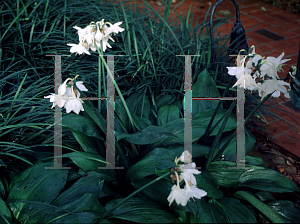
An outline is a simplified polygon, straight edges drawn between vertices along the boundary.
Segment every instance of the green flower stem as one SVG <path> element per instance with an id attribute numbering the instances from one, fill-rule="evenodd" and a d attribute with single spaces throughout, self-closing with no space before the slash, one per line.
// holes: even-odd
<path id="1" fill-rule="evenodd" d="M 135 133 L 136 131 L 133 121 L 132 117 L 127 105 L 123 96 L 116 82 L 113 77 L 113 76 L 110 71 L 102 55 L 101 58 L 103 62 L 103 63 L 107 70 L 109 75 L 111 76 L 112 80 L 114 80 L 114 84 L 117 91 L 120 97 L 124 107 L 126 111 L 130 121 L 134 131 Z"/>
<path id="2" fill-rule="evenodd" d="M 204 136 L 203 145 L 205 145 L 208 137 L 214 129 L 215 128 L 217 124 L 215 125 L 213 129 L 211 129 L 211 127 L 213 123 L 215 117 L 220 107 L 223 102 L 222 100 L 219 100 L 218 104 L 210 121 L 206 129 L 205 135 Z M 232 82 L 234 77 L 232 76 L 231 75 L 229 83 L 226 88 L 222 95 L 222 97 L 225 97 L 226 95 L 229 90 L 229 89 L 232 84 Z M 221 120 L 220 118 L 219 123 Z"/>
<path id="3" fill-rule="evenodd" d="M 103 219 L 113 211 L 119 206 L 129 199 L 137 194 L 144 189 L 161 179 L 171 174 L 169 173 L 171 172 L 168 172 L 163 175 L 150 182 L 134 192 L 122 200 L 114 206 L 114 207 L 107 211 L 101 216 L 99 221 L 101 221 Z"/>
<path id="4" fill-rule="evenodd" d="M 101 96 L 101 66 L 102 68 L 101 64 L 101 60 L 100 53 L 99 51 L 98 62 L 98 97 L 100 98 Z M 98 99 L 98 109 L 101 114 L 101 100 L 102 99 Z"/>
<path id="5" fill-rule="evenodd" d="M 205 170 L 207 171 L 210 163 L 212 160 L 213 156 L 214 156 L 217 145 L 218 144 L 224 129 L 227 123 L 229 117 L 231 113 L 234 106 L 235 106 L 235 102 L 233 100 L 231 104 L 231 105 L 227 112 L 226 111 L 226 116 L 225 116 L 222 124 L 219 130 L 218 134 L 215 139 L 213 143 L 212 148 L 209 153 L 208 156 L 205 166 Z"/>
<path id="6" fill-rule="evenodd" d="M 130 121 L 133 128 L 134 132 L 136 132 L 135 126 L 134 125 L 133 120 L 127 105 L 123 96 L 115 80 L 108 67 L 106 62 L 105 61 L 103 57 L 102 44 L 102 40 L 101 43 L 101 52 L 100 50 L 95 43 L 95 46 L 99 54 L 99 58 L 101 58 L 102 62 L 101 64 L 105 66 L 107 71 L 110 76 L 113 81 L 114 79 L 114 84 L 117 91 L 120 97 L 124 107 L 126 111 Z M 101 72 L 99 67 L 99 80 L 98 78 L 100 84 L 98 84 L 98 88 L 102 89 L 101 88 Z M 100 60 L 99 62 L 99 66 L 100 66 Z M 101 90 L 98 92 L 101 93 Z M 102 55 L 101 53 L 102 50 Z"/>
<path id="7" fill-rule="evenodd" d="M 213 160 L 215 160 L 221 157 L 226 148 L 232 140 L 236 135 L 236 132 L 233 132 L 229 139 L 227 141 L 223 146 L 218 153 L 214 158 Z M 250 118 L 258 109 L 273 93 L 271 93 L 267 95 L 256 107 L 252 112 L 251 110 L 251 112 L 244 121 L 244 124 L 246 124 L 246 123 Z"/>

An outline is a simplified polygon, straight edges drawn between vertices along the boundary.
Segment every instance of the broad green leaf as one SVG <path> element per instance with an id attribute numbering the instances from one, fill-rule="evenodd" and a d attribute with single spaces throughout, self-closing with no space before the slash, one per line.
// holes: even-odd
<path id="1" fill-rule="evenodd" d="M 180 156 L 181 154 L 181 149 L 177 150 L 172 150 L 167 149 L 163 148 L 155 148 L 129 169 L 127 173 L 127 177 L 130 181 L 134 181 L 142 179 L 147 176 L 149 176 L 155 174 L 155 169 L 159 170 L 163 170 L 169 168 L 173 167 L 175 165 L 174 162 L 175 158 Z M 178 151 L 180 154 L 176 153 L 176 151 Z"/>
<path id="2" fill-rule="evenodd" d="M 214 110 L 208 110 L 200 112 L 192 118 L 192 142 L 196 141 L 197 140 L 202 136 L 204 135 L 207 127 L 213 114 Z M 162 126 L 175 135 L 158 143 L 156 144 L 158 145 L 166 145 L 180 143 L 184 144 L 184 122 L 185 122 L 184 118 L 180 118 L 169 122 Z M 236 128 L 236 119 L 233 115 L 229 117 L 225 127 L 224 131 L 228 131 L 232 130 Z M 226 110 L 219 109 L 218 113 L 217 114 L 213 123 L 214 126 L 219 119 L 226 113 Z M 217 135 L 222 123 L 220 122 L 216 127 L 212 133 L 209 135 L 212 136 Z"/>
<path id="3" fill-rule="evenodd" d="M 207 110 L 197 113 L 193 118 L 192 122 L 193 128 L 196 127 L 202 128 L 205 127 L 205 130 L 208 125 L 214 112 L 214 109 L 210 109 L 212 110 Z M 224 132 L 229 131 L 236 129 L 236 116 L 234 115 L 230 115 L 228 118 L 228 120 L 224 129 Z M 218 121 L 220 119 L 224 116 L 227 111 L 222 109 L 219 109 L 216 115 L 213 123 L 212 126 L 213 127 Z M 217 135 L 222 124 L 223 118 L 221 121 L 212 132 L 209 136 L 213 136 Z"/>
<path id="4" fill-rule="evenodd" d="M 48 162 L 46 163 L 39 163 L 28 169 L 28 172 L 23 172 L 23 174 L 14 185 L 9 193 L 8 200 L 18 200 L 29 201 L 28 203 L 13 202 L 9 204 L 12 212 L 17 220 L 23 219 L 39 211 L 39 205 L 33 203 L 29 203 L 30 201 L 48 203 L 52 202 L 58 195 L 65 185 L 69 170 L 57 169 L 45 169 L 45 167 L 53 167 L 53 162 Z"/>
<path id="5" fill-rule="evenodd" d="M 265 191 L 260 191 L 255 193 L 259 199 L 263 202 L 275 202 L 277 201 L 273 195 L 272 194 L 272 193 Z"/>
<path id="6" fill-rule="evenodd" d="M 212 216 L 216 215 L 212 212 L 215 210 L 210 209 L 210 207 L 208 203 L 203 199 L 195 199 L 195 201 L 191 200 L 188 202 L 187 206 L 192 212 L 190 215 L 190 223 L 213 223 L 214 219 L 214 217 Z"/>
<path id="7" fill-rule="evenodd" d="M 115 218 L 132 221 L 138 223 L 169 223 L 173 222 L 176 218 L 173 214 L 169 212 L 164 209 L 158 204 L 142 196 L 136 196 L 131 198 L 126 201 L 121 205 L 114 210 L 111 214 L 111 218 Z M 105 207 L 107 211 L 115 205 L 122 199 L 119 199 L 108 202 Z"/>
<path id="8" fill-rule="evenodd" d="M 224 159 L 224 160 L 229 161 L 236 161 L 236 155 L 237 151 L 236 144 L 236 138 L 233 138 L 232 140 L 226 148 L 224 152 L 223 151 Z M 254 135 L 250 132 L 249 131 L 249 136 L 245 134 L 245 155 L 247 155 L 252 149 L 256 141 L 256 139 Z M 229 138 L 231 136 L 227 136 L 220 140 L 220 142 L 219 149 L 223 147 L 223 146 Z M 248 162 L 250 162 L 250 157 L 248 157 Z M 253 164 L 251 165 L 255 165 L 257 164 Z M 252 159 L 251 161 L 254 162 Z M 258 163 L 260 162 L 258 161 L 257 161 Z"/>
<path id="9" fill-rule="evenodd" d="M 158 112 L 159 110 L 162 106 L 163 106 L 173 103 L 175 101 L 175 97 L 172 95 L 164 95 L 160 97 L 159 96 L 159 100 L 158 98 L 155 102 L 157 110 Z"/>
<path id="10" fill-rule="evenodd" d="M 151 125 L 141 131 L 137 132 L 133 134 L 120 133 L 116 132 L 115 134 L 118 141 L 121 139 L 124 139 L 129 142 L 134 144 L 141 145 L 153 144 L 169 137 L 173 136 L 173 134 L 165 128 L 164 127 L 160 127 Z"/>
<path id="11" fill-rule="evenodd" d="M 212 162 L 209 167 L 208 171 L 209 173 L 209 177 L 214 184 L 216 186 L 220 186 L 228 188 L 237 187 L 238 185 L 238 181 L 241 174 L 245 172 L 245 169 L 230 169 L 236 167 L 236 163 L 234 162 L 222 161 L 218 161 L 216 162 Z M 253 166 L 251 166 L 246 164 L 245 166 L 249 169 L 253 169 Z M 257 169 L 264 169 L 261 167 L 254 167 Z"/>
<path id="12" fill-rule="evenodd" d="M 199 157 L 203 156 L 207 157 L 208 154 L 211 149 L 211 146 L 206 146 L 194 143 L 193 145 L 192 143 L 192 157 Z M 176 157 L 179 157 L 184 150 L 184 145 L 176 144 L 178 145 L 174 145 L 167 147 L 167 148 L 171 150 L 176 150 L 176 153 L 179 155 Z"/>
<path id="13" fill-rule="evenodd" d="M 0 222 L 4 224 L 5 223 L 9 224 L 12 223 L 12 217 L 11 213 L 9 209 L 6 205 L 4 201 L 3 201 L 1 197 L 0 200 Z"/>
<path id="14" fill-rule="evenodd" d="M 107 180 L 108 178 L 106 175 L 92 171 L 90 171 L 85 175 L 78 180 L 70 187 L 58 196 L 55 201 L 52 202 L 53 205 L 61 206 L 70 202 L 76 200 L 82 196 L 86 193 L 91 193 L 97 197 L 98 198 L 100 198 L 104 180 Z"/>
<path id="15" fill-rule="evenodd" d="M 284 223 L 280 217 L 267 205 L 262 202 L 258 199 L 250 194 L 244 191 L 237 191 L 233 196 L 237 198 L 245 200 L 249 202 L 254 207 L 258 210 L 269 219 L 274 223 Z"/>
<path id="16" fill-rule="evenodd" d="M 84 151 L 84 152 L 96 154 L 99 154 L 99 150 L 94 138 L 92 137 L 90 137 L 80 132 L 76 131 L 73 130 L 72 132 L 76 140 L 80 145 Z"/>
<path id="17" fill-rule="evenodd" d="M 254 169 L 246 171 L 242 174 L 241 175 L 238 179 L 239 186 L 245 186 L 264 191 L 276 192 L 281 193 L 289 192 L 298 191 L 299 189 L 292 181 L 285 176 L 279 172 L 264 167 L 261 169 Z"/>
<path id="18" fill-rule="evenodd" d="M 156 146 L 161 145 L 165 145 L 176 144 L 178 143 L 183 144 L 184 142 L 184 118 L 181 118 L 177 119 L 167 123 L 161 127 L 166 129 L 169 132 L 174 134 L 166 139 L 164 139 L 157 143 Z M 205 134 L 205 129 L 207 128 L 203 126 L 201 127 L 192 125 L 192 142 L 196 141 L 197 140 L 203 135 Z"/>
<path id="19" fill-rule="evenodd" d="M 148 98 L 144 94 L 136 93 L 126 99 L 126 102 L 128 106 L 130 112 L 140 117 L 143 117 L 149 119 L 150 111 L 150 103 Z"/>
<path id="20" fill-rule="evenodd" d="M 255 217 L 251 211 L 237 199 L 225 197 L 218 201 L 221 207 L 225 212 L 230 220 L 230 223 L 257 223 L 257 221 Z"/>
<path id="21" fill-rule="evenodd" d="M 55 217 L 55 221 L 51 222 L 51 224 L 62 224 L 79 223 L 97 223 L 97 215 L 96 215 L 92 212 L 79 212 L 81 213 L 76 213 L 76 215 L 72 215 L 70 214 L 58 219 L 56 218 Z"/>
<path id="22" fill-rule="evenodd" d="M 104 117 L 102 115 L 94 106 L 90 101 L 86 100 L 85 100 L 83 104 L 84 111 L 88 114 L 91 119 L 95 122 L 102 131 L 102 133 L 106 133 L 106 121 Z M 86 94 L 83 92 L 79 90 L 78 90 L 83 97 L 86 97 Z"/>
<path id="23" fill-rule="evenodd" d="M 161 204 L 165 206 L 169 206 L 169 203 L 167 199 L 170 193 L 171 193 L 171 189 L 173 185 L 171 182 L 163 179 L 161 179 L 140 192 L 148 198 L 149 198 L 149 201 L 154 201 Z M 154 175 L 152 176 L 148 176 L 143 179 L 132 182 L 131 183 L 137 191 L 138 188 L 139 189 L 150 182 L 157 178 L 158 177 Z M 176 209 L 182 209 L 183 207 L 178 205 L 175 201 L 170 206 Z M 171 181 L 171 176 L 170 179 Z"/>
<path id="24" fill-rule="evenodd" d="M 146 128 L 151 125 L 152 125 L 151 121 L 146 118 L 141 118 L 138 116 L 134 114 L 132 114 L 133 121 L 136 128 L 140 131 Z"/>
<path id="25" fill-rule="evenodd" d="M 84 134 L 91 137 L 97 138 L 103 141 L 105 140 L 100 136 L 101 131 L 98 127 L 94 122 L 94 121 L 88 118 L 74 114 L 66 114 L 68 115 L 64 115 L 62 119 L 62 125 L 69 128 L 73 131 L 76 131 Z"/>
<path id="26" fill-rule="evenodd" d="M 209 73 L 205 68 L 198 76 L 197 80 L 195 84 L 193 84 L 193 88 L 192 97 L 219 97 L 221 96 L 216 86 L 215 82 Z M 192 105 L 192 115 L 193 117 L 200 112 L 203 111 L 211 109 L 215 109 L 217 107 L 218 101 L 216 100 L 193 100 Z"/>
<path id="27" fill-rule="evenodd" d="M 194 175 L 196 179 L 198 188 L 203 190 L 207 192 L 207 197 L 213 198 L 215 199 L 219 199 L 223 197 L 224 195 L 222 191 L 216 188 L 208 177 L 209 174 L 205 171 L 201 171 L 201 173 L 197 175 Z"/>
<path id="28" fill-rule="evenodd" d="M 42 211 L 32 216 L 26 220 L 24 224 L 39 223 L 47 223 L 53 221 L 59 220 L 64 224 L 65 217 L 77 219 L 81 220 L 81 223 L 95 223 L 95 214 L 101 214 L 105 212 L 105 208 L 100 204 L 94 194 L 90 193 L 85 193 L 85 194 L 78 196 L 78 198 L 66 204 L 59 206 L 53 206 L 43 207 Z M 82 211 L 83 212 L 90 213 L 92 214 L 83 215 L 88 220 L 82 220 Z M 74 223 L 79 223 L 78 221 Z"/>
<path id="29" fill-rule="evenodd" d="M 264 161 L 259 157 L 255 157 L 247 155 L 246 155 L 245 159 L 245 163 L 250 165 L 259 166 L 264 166 Z"/>
<path id="30" fill-rule="evenodd" d="M 85 172 L 91 171 L 95 171 L 99 173 L 105 174 L 108 178 L 107 181 L 115 181 L 116 175 L 115 171 L 112 169 L 98 169 L 98 167 L 105 167 L 106 165 L 105 159 L 100 156 L 101 155 L 83 152 L 73 152 L 71 153 L 65 154 L 61 157 L 68 157 L 80 168 Z"/>
<path id="31" fill-rule="evenodd" d="M 274 211 L 286 222 L 298 223 L 300 219 L 300 206 L 290 201 L 284 200 L 279 200 L 281 201 L 273 202 L 269 202 L 267 203 L 270 208 Z"/>
<path id="32" fill-rule="evenodd" d="M 116 96 L 115 99 L 115 115 L 116 113 L 115 122 L 115 130 L 119 132 L 123 132 L 128 133 L 129 131 L 129 127 L 130 127 L 129 123 L 129 119 L 127 113 L 125 109 L 122 101 L 119 96 Z M 133 115 L 132 113 L 131 115 Z"/>
<path id="33" fill-rule="evenodd" d="M 208 204 L 212 214 L 212 218 L 214 219 L 213 223 L 229 223 L 228 217 L 226 215 L 222 209 L 221 209 L 219 204 L 217 200 L 213 199 L 210 199 L 208 202 Z"/>
<path id="34" fill-rule="evenodd" d="M 159 126 L 162 126 L 167 123 L 171 121 L 175 120 L 179 118 L 179 110 L 177 106 L 175 105 L 167 105 L 163 106 L 159 109 L 158 114 L 157 122 Z"/>

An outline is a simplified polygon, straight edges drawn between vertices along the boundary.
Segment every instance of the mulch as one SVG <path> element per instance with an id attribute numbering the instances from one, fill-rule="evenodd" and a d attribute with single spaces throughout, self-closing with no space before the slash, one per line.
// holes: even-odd
<path id="1" fill-rule="evenodd" d="M 291 154 L 286 150 L 282 147 L 276 144 L 271 140 L 265 136 L 250 129 L 252 133 L 256 136 L 256 142 L 253 148 L 250 152 L 249 155 L 261 157 L 264 162 L 265 166 L 269 168 L 277 171 L 281 173 L 287 177 L 292 181 L 300 188 L 300 159 Z M 293 192 L 293 196 L 297 204 L 300 205 L 300 192 Z"/>

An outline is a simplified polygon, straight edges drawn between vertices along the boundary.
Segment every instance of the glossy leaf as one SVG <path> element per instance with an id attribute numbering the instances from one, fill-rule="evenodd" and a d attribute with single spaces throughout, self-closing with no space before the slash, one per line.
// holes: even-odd
<path id="1" fill-rule="evenodd" d="M 297 191 L 299 190 L 297 186 L 289 179 L 285 176 L 277 171 L 262 167 L 264 168 L 260 169 L 254 169 L 246 171 L 242 174 L 241 175 L 238 179 L 239 186 L 245 186 L 260 190 L 267 191 L 276 192 L 280 193 Z"/>
<path id="2" fill-rule="evenodd" d="M 169 206 L 169 203 L 167 199 L 171 191 L 173 184 L 169 181 L 162 179 L 160 180 L 159 180 L 155 183 L 142 190 L 141 193 L 147 197 L 149 201 L 154 201 L 163 205 L 168 206 Z M 135 189 L 139 189 L 150 182 L 157 178 L 157 176 L 151 175 L 153 176 L 148 176 L 143 179 L 132 182 L 131 182 Z M 171 205 L 171 207 L 179 209 L 182 209 L 182 206 L 176 205 L 178 204 L 174 201 Z M 171 181 L 171 176 L 170 179 Z"/>
<path id="3" fill-rule="evenodd" d="M 234 138 L 228 145 L 223 153 L 224 157 L 224 160 L 229 161 L 235 162 L 236 160 L 236 155 L 237 151 L 236 144 L 236 138 Z M 247 155 L 252 149 L 256 141 L 256 139 L 254 135 L 250 132 L 249 131 L 249 136 L 245 134 L 245 155 Z M 227 136 L 220 140 L 219 150 L 225 143 L 226 143 L 230 136 Z M 259 163 L 259 161 L 255 162 L 256 161 L 251 160 L 254 163 Z M 248 157 L 248 162 L 250 162 L 250 157 Z M 251 165 L 255 165 L 257 164 L 253 164 Z"/>
<path id="4" fill-rule="evenodd" d="M 192 96 L 195 97 L 219 97 L 221 96 L 216 86 L 215 82 L 207 70 L 208 69 L 204 69 L 198 76 L 197 80 L 193 85 L 193 89 Z M 192 115 L 193 117 L 200 112 L 211 109 L 215 109 L 217 107 L 218 101 L 216 100 L 193 100 L 192 107 Z"/>
<path id="5" fill-rule="evenodd" d="M 162 126 L 167 123 L 171 121 L 175 120 L 179 118 L 179 108 L 175 105 L 165 105 L 160 108 L 158 112 L 157 124 L 160 126 Z"/>
<path id="6" fill-rule="evenodd" d="M 151 121 L 146 118 L 141 117 L 143 118 L 141 118 L 138 116 L 134 114 L 132 114 L 133 122 L 136 128 L 140 131 L 146 128 L 151 125 L 152 125 Z"/>
<path id="7" fill-rule="evenodd" d="M 209 167 L 208 171 L 211 176 L 209 176 L 209 177 L 214 184 L 216 186 L 220 186 L 228 188 L 235 187 L 237 187 L 238 183 L 238 179 L 240 175 L 245 171 L 241 169 L 231 169 L 228 167 L 236 167 L 236 163 L 232 162 L 219 161 L 217 162 L 212 162 Z"/>
<path id="8" fill-rule="evenodd" d="M 115 99 L 115 111 L 114 111 L 116 115 L 115 120 L 115 130 L 119 132 L 125 132 L 125 133 L 129 132 L 129 127 L 130 127 L 129 123 L 129 119 L 127 113 L 121 100 L 120 97 L 116 96 Z"/>
<path id="9" fill-rule="evenodd" d="M 80 145 L 84 151 L 84 152 L 96 154 L 99 154 L 99 150 L 96 142 L 94 138 L 92 137 L 90 137 L 80 132 L 76 131 L 73 130 L 72 132 L 76 140 Z"/>
<path id="10" fill-rule="evenodd" d="M 120 133 L 116 132 L 115 133 L 117 140 L 124 139 L 129 142 L 134 144 L 141 145 L 153 144 L 161 141 L 162 140 L 172 136 L 174 135 L 164 127 L 160 127 L 151 125 L 141 131 L 137 132 L 133 134 Z"/>
<path id="11" fill-rule="evenodd" d="M 111 218 L 115 218 L 132 221 L 138 223 L 169 223 L 173 222 L 176 218 L 173 214 L 169 212 L 164 209 L 158 204 L 152 201 L 150 201 L 146 198 L 141 196 L 134 196 L 126 201 L 121 205 L 114 210 L 111 214 Z M 104 209 L 109 210 L 122 199 L 119 199 L 108 202 Z"/>
<path id="12" fill-rule="evenodd" d="M 276 223 L 284 223 L 280 217 L 267 205 L 262 202 L 258 199 L 250 194 L 244 191 L 236 191 L 238 192 L 234 193 L 234 197 L 248 201 L 254 207 L 273 222 Z"/>
<path id="13" fill-rule="evenodd" d="M 224 196 L 223 192 L 215 187 L 212 182 L 208 177 L 209 174 L 206 172 L 202 170 L 200 174 L 196 175 L 194 175 L 196 179 L 197 183 L 197 187 L 207 192 L 207 197 L 213 198 L 215 199 L 219 199 L 223 197 Z"/>
<path id="14" fill-rule="evenodd" d="M 225 197 L 227 198 L 222 198 L 222 199 L 218 201 L 221 207 L 227 215 L 227 216 L 230 220 L 231 223 L 257 223 L 257 221 L 255 217 L 251 211 L 237 199 L 233 198 L 231 198 Z"/>
<path id="15" fill-rule="evenodd" d="M 10 210 L 6 205 L 4 201 L 0 198 L 0 223 L 12 223 L 12 216 Z"/>
<path id="16" fill-rule="evenodd" d="M 148 98 L 144 94 L 136 93 L 126 99 L 126 102 L 128 106 L 130 112 L 140 117 L 143 117 L 149 119 L 150 111 L 150 103 Z"/>
<path id="17" fill-rule="evenodd" d="M 95 223 L 97 218 L 96 214 L 102 215 L 105 211 L 104 207 L 100 204 L 95 196 L 91 193 L 85 193 L 74 200 L 66 204 L 59 206 L 51 206 L 46 207 L 40 212 L 32 216 L 26 220 L 24 224 L 39 223 L 68 223 L 66 219 L 68 218 L 71 220 L 81 220 L 81 222 L 77 221 L 73 223 Z M 85 218 L 86 220 L 82 219 Z"/>
<path id="18" fill-rule="evenodd" d="M 155 148 L 129 169 L 127 173 L 127 177 L 130 181 L 134 181 L 142 179 L 147 176 L 149 176 L 155 174 L 155 169 L 161 170 L 169 168 L 171 169 L 172 166 L 174 166 L 174 161 L 176 156 L 178 157 L 182 154 L 182 150 L 183 149 L 179 148 L 176 150 L 171 150 L 173 151 L 163 148 Z"/>
<path id="19" fill-rule="evenodd" d="M 106 121 L 104 117 L 102 115 L 94 106 L 89 100 L 85 100 L 83 104 L 83 106 L 84 110 L 95 123 L 101 129 L 102 133 L 106 133 Z M 86 97 L 86 94 L 83 92 L 79 90 L 78 90 L 83 97 Z M 75 115 L 74 113 L 73 115 Z M 76 116 L 78 116 L 77 114 Z M 86 134 L 85 132 L 84 134 Z"/>
<path id="20" fill-rule="evenodd" d="M 39 211 L 39 204 L 29 203 L 30 201 L 48 203 L 52 202 L 58 195 L 65 185 L 69 170 L 57 169 L 45 169 L 45 167 L 53 167 L 53 162 L 49 162 L 47 163 L 39 163 L 29 168 L 27 172 L 23 172 L 22 174 L 12 188 L 7 199 L 12 201 L 17 200 L 29 201 L 28 203 L 13 202 L 9 204 L 14 216 L 17 220 L 25 218 Z"/>
<path id="21" fill-rule="evenodd" d="M 105 140 L 100 136 L 101 131 L 98 126 L 94 123 L 94 121 L 88 118 L 74 114 L 66 114 L 68 115 L 64 115 L 62 119 L 62 126 L 70 128 L 73 132 L 73 130 L 84 134 L 91 137 L 97 138 L 103 141 Z"/>
<path id="22" fill-rule="evenodd" d="M 164 95 L 160 97 L 159 97 L 155 102 L 157 110 L 158 112 L 160 108 L 166 105 L 173 103 L 175 101 L 175 97 L 172 95 Z"/>
<path id="23" fill-rule="evenodd" d="M 59 195 L 56 199 L 56 200 L 51 203 L 54 205 L 60 206 L 70 202 L 76 200 L 86 193 L 91 193 L 97 197 L 98 198 L 100 198 L 101 193 L 104 181 L 109 179 L 106 175 L 92 171 L 90 171 L 78 180 L 70 187 Z"/>
<path id="24" fill-rule="evenodd" d="M 281 201 L 273 202 L 269 202 L 267 203 L 270 208 L 283 218 L 289 222 L 298 223 L 300 219 L 300 206 L 290 201 L 284 200 L 279 200 Z"/>
<path id="25" fill-rule="evenodd" d="M 106 165 L 105 159 L 100 156 L 101 155 L 83 152 L 71 152 L 73 153 L 64 154 L 63 157 L 68 157 L 80 168 L 85 172 L 91 171 L 95 171 L 104 174 L 108 177 L 107 181 L 114 181 L 116 177 L 116 172 L 112 169 L 98 169 L 98 167 L 105 167 Z"/>

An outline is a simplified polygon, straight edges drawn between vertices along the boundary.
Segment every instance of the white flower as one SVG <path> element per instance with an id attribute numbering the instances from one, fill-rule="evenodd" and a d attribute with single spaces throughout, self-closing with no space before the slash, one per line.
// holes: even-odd
<path id="1" fill-rule="evenodd" d="M 73 110 L 76 114 L 79 114 L 80 111 L 84 111 L 84 109 L 82 105 L 82 100 L 78 98 L 76 98 L 74 93 L 72 89 L 73 88 L 69 88 L 71 89 L 71 93 L 72 97 L 69 98 L 65 105 L 66 111 L 68 113 L 69 113 Z M 77 95 L 78 97 L 78 94 Z"/>
<path id="2" fill-rule="evenodd" d="M 171 192 L 168 197 L 167 200 L 170 202 L 169 205 L 170 206 L 174 200 L 175 198 L 175 200 L 178 205 L 182 203 L 185 198 L 185 190 L 180 188 L 179 181 L 178 182 L 177 180 L 177 185 L 173 185 L 172 190 L 171 188 Z M 177 179 L 178 180 L 178 176 L 177 172 L 175 172 Z"/>
<path id="3" fill-rule="evenodd" d="M 185 189 L 184 187 L 185 191 L 184 200 L 182 200 L 182 206 L 185 206 L 191 197 L 192 198 L 196 198 L 201 199 L 201 198 L 206 196 L 207 194 L 207 192 L 198 188 L 197 187 L 196 185 L 190 186 L 189 185 L 187 182 L 187 180 L 185 180 L 186 184 L 185 185 Z"/>
<path id="4" fill-rule="evenodd" d="M 235 77 L 238 79 L 243 75 L 245 70 L 244 65 L 244 64 L 246 57 L 245 57 L 241 60 L 240 65 L 241 66 L 233 67 L 227 67 L 228 70 L 228 74 L 231 75 L 237 76 Z"/>
<path id="5" fill-rule="evenodd" d="M 106 30 L 105 31 L 105 37 L 112 33 L 118 34 L 120 32 L 124 31 L 125 29 L 118 26 L 122 24 L 122 22 L 118 22 L 113 25 L 109 25 L 111 26 Z"/>
<path id="6" fill-rule="evenodd" d="M 245 70 L 245 74 L 242 74 L 237 81 L 233 86 L 233 87 L 238 86 L 245 89 L 250 88 L 254 89 L 258 87 L 255 81 L 252 77 L 251 74 L 250 76 L 247 70 Z"/>
<path id="7" fill-rule="evenodd" d="M 248 61 L 246 64 L 246 68 L 248 73 L 251 74 L 253 66 L 254 63 L 255 68 L 258 64 L 258 61 L 261 60 L 262 60 L 263 63 L 263 59 L 262 56 L 258 55 L 255 55 L 254 57 L 249 60 Z M 259 71 L 256 71 L 254 75 L 255 75 L 254 78 L 258 77 L 259 75 L 260 77 Z M 262 66 L 264 70 L 265 67 Z"/>
<path id="8" fill-rule="evenodd" d="M 262 72 L 264 73 L 273 78 L 275 78 L 273 77 L 279 78 L 277 72 L 278 71 L 279 71 L 283 68 L 280 68 L 284 65 L 282 64 L 288 61 L 292 59 L 288 59 L 280 60 L 283 58 L 284 54 L 284 51 L 278 58 L 272 57 L 267 57 L 265 61 L 266 61 L 266 65 L 270 66 L 264 71 Z"/>
<path id="9" fill-rule="evenodd" d="M 180 160 L 185 163 L 191 163 L 192 159 L 192 157 L 191 153 L 187 150 L 185 150 L 179 158 L 179 160 Z"/>
<path id="10" fill-rule="evenodd" d="M 50 98 L 50 102 L 53 102 L 53 104 L 51 108 L 51 110 L 54 106 L 58 105 L 61 109 L 63 107 L 66 102 L 61 95 L 56 95 L 52 93 L 52 94 L 48 96 L 44 96 L 44 98 Z"/>
<path id="11" fill-rule="evenodd" d="M 90 55 L 90 53 L 84 46 L 79 43 L 80 44 L 68 44 L 66 45 L 71 46 L 70 52 L 72 53 L 76 53 L 80 54 L 80 55 L 84 53 Z"/>
<path id="12" fill-rule="evenodd" d="M 83 85 L 83 81 L 78 81 L 77 83 L 76 81 L 76 86 L 79 90 L 84 91 L 88 91 L 88 89 Z"/>
<path id="13" fill-rule="evenodd" d="M 179 175 L 183 178 L 181 179 L 185 179 L 190 185 L 196 185 L 196 179 L 193 174 L 195 174 L 197 175 L 201 173 L 201 172 L 196 169 L 195 170 L 196 164 L 194 163 L 190 163 L 188 164 L 180 165 L 179 169 L 182 171 L 181 175 Z"/>
<path id="14" fill-rule="evenodd" d="M 272 96 L 274 97 L 278 97 L 280 96 L 280 92 L 283 92 L 285 95 L 285 97 L 289 98 L 289 95 L 287 89 L 283 86 L 285 85 L 289 87 L 290 87 L 290 84 L 281 80 L 278 80 L 275 78 L 271 80 L 265 80 L 265 82 L 264 83 L 260 85 L 259 90 L 259 96 L 263 97 L 262 98 L 262 99 L 266 96 L 271 93 L 273 93 Z"/>

